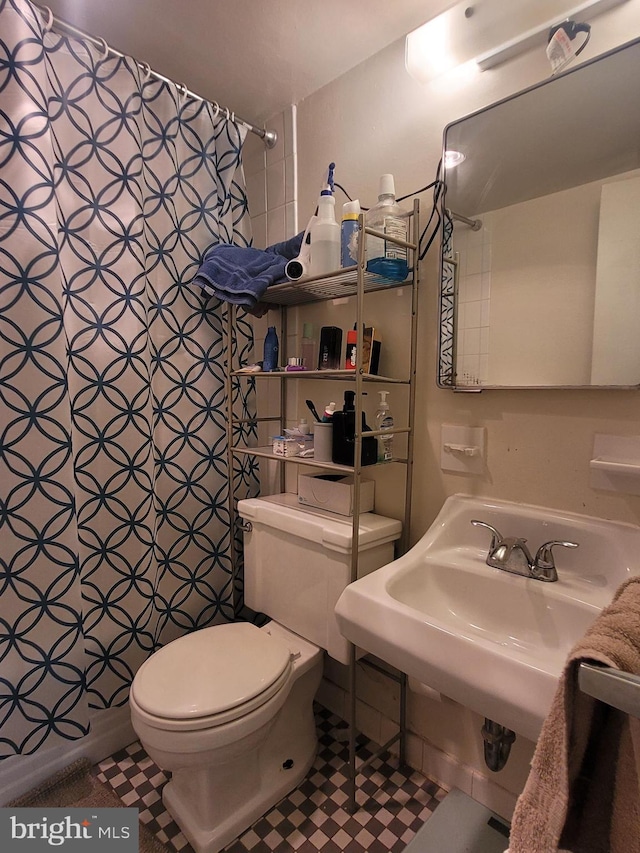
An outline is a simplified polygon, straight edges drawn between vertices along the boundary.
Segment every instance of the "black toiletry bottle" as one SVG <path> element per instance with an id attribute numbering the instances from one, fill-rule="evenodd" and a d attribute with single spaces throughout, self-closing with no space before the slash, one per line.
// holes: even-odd
<path id="1" fill-rule="evenodd" d="M 334 412 L 332 420 L 333 428 L 332 463 L 353 466 L 355 458 L 355 391 L 345 391 L 343 410 Z M 366 465 L 375 464 L 377 460 L 377 443 L 376 438 L 363 436 L 362 441 L 361 464 Z M 364 412 L 362 414 L 362 432 L 371 430 L 366 424 Z"/>
<path id="2" fill-rule="evenodd" d="M 330 326 L 326 326 L 321 328 L 318 362 L 318 370 L 337 369 L 341 369 L 342 335 L 342 329 L 337 327 Z"/>

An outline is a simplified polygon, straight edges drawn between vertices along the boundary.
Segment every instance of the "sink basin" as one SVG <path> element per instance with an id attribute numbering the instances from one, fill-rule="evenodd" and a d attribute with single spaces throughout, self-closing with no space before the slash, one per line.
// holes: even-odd
<path id="1" fill-rule="evenodd" d="M 611 599 L 621 582 L 640 570 L 640 527 L 527 505 L 459 495 L 449 497 L 430 529 L 406 555 L 347 586 L 337 603 L 336 618 L 345 638 L 454 700 L 532 740 L 536 740 L 551 703 L 565 661 L 572 647 Z M 526 538 L 533 554 L 541 543 L 554 539 L 578 542 L 578 549 L 553 549 L 559 580 L 551 583 L 510 574 L 486 565 L 490 536 L 488 530 L 471 525 L 472 518 L 486 521 L 506 536 Z"/>

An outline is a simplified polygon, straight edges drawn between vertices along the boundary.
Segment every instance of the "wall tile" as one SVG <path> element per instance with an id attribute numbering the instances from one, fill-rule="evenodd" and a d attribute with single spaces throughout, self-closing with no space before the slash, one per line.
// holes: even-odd
<path id="1" fill-rule="evenodd" d="M 395 721 L 399 720 L 400 687 L 399 683 L 368 666 L 361 663 L 357 665 L 356 675 L 357 695 L 365 702 L 376 707 L 388 718 Z"/>
<path id="2" fill-rule="evenodd" d="M 266 148 L 262 139 L 253 133 L 248 133 L 243 146 L 242 155 L 245 178 L 265 169 L 266 165 Z"/>
<path id="3" fill-rule="evenodd" d="M 285 205 L 285 223 L 286 233 L 288 237 L 294 236 L 301 230 L 298 226 L 297 205 L 294 201 Z"/>
<path id="4" fill-rule="evenodd" d="M 284 161 L 285 177 L 285 202 L 293 202 L 296 198 L 296 178 L 295 171 L 296 161 L 293 155 L 289 155 Z"/>
<path id="5" fill-rule="evenodd" d="M 473 773 L 470 768 L 457 762 L 455 758 L 437 749 L 426 742 L 423 748 L 423 756 L 422 773 L 443 787 L 449 789 L 456 787 L 471 797 L 472 791 Z"/>
<path id="6" fill-rule="evenodd" d="M 508 821 L 511 820 L 517 799 L 517 795 L 507 791 L 484 776 L 474 772 L 472 775 L 471 795 L 473 799 L 495 812 Z"/>
<path id="7" fill-rule="evenodd" d="M 267 217 L 265 213 L 251 218 L 253 241 L 254 248 L 263 249 L 267 247 Z"/>
<path id="8" fill-rule="evenodd" d="M 324 707 L 342 719 L 346 719 L 345 696 L 345 691 L 326 679 L 323 679 L 316 695 L 316 700 Z"/>
<path id="9" fill-rule="evenodd" d="M 250 215 L 252 218 L 266 212 L 267 208 L 267 194 L 265 180 L 265 172 L 264 169 L 260 171 L 246 176 L 246 188 Z"/>
<path id="10" fill-rule="evenodd" d="M 284 206 L 286 198 L 285 187 L 285 161 L 281 160 L 268 165 L 266 172 L 267 202 L 267 209 L 271 211 L 278 207 Z"/>
<path id="11" fill-rule="evenodd" d="M 285 211 L 284 207 L 279 207 L 273 210 L 269 209 L 267 213 L 267 246 L 269 246 L 286 239 L 285 216 Z"/>
<path id="12" fill-rule="evenodd" d="M 370 706 L 361 701 L 357 701 L 356 706 L 356 728 L 377 744 L 381 744 L 381 717 L 380 713 Z"/>
<path id="13" fill-rule="evenodd" d="M 296 126 L 297 110 L 296 105 L 292 105 L 287 109 L 285 109 L 283 114 L 284 134 L 284 152 L 285 158 L 297 152 L 297 130 Z"/>

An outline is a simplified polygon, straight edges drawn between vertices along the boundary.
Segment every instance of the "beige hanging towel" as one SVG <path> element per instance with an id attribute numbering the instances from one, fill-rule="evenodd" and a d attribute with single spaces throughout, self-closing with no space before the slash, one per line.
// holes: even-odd
<path id="1" fill-rule="evenodd" d="M 578 669 L 581 662 L 601 663 L 640 676 L 640 577 L 633 577 L 621 585 L 612 601 L 570 653 L 548 716 L 544 723 L 533 758 L 529 777 L 514 812 L 508 853 L 555 853 L 560 850 L 575 853 L 640 853 L 640 721 L 583 693 L 578 686 Z"/>

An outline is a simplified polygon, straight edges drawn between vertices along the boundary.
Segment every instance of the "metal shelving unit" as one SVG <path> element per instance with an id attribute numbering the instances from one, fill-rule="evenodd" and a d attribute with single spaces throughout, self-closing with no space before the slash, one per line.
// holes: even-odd
<path id="1" fill-rule="evenodd" d="M 351 296 L 356 296 L 356 328 L 364 329 L 363 314 L 365 297 L 369 294 L 401 287 L 411 287 L 410 348 L 410 363 L 406 378 L 388 377 L 364 373 L 362 366 L 362 347 L 357 346 L 355 370 L 300 371 L 246 374 L 234 368 L 227 371 L 228 429 L 228 463 L 231 471 L 234 456 L 248 456 L 280 462 L 281 488 L 284 492 L 284 465 L 308 466 L 353 475 L 355 482 L 351 558 L 351 583 L 358 577 L 359 532 L 362 434 L 361 428 L 356 430 L 353 467 L 316 461 L 312 458 L 284 457 L 273 454 L 271 447 L 234 447 L 234 426 L 243 422 L 235 419 L 233 410 L 234 384 L 245 379 L 280 383 L 280 412 L 278 417 L 250 418 L 248 423 L 277 422 L 281 433 L 284 428 L 288 386 L 294 380 L 338 380 L 355 384 L 356 425 L 362 424 L 362 402 L 364 386 L 369 383 L 401 384 L 409 387 L 406 426 L 394 426 L 393 434 L 407 434 L 407 458 L 397 458 L 379 465 L 403 464 L 406 468 L 403 526 L 399 547 L 400 554 L 408 550 L 411 509 L 417 339 L 419 211 L 419 202 L 415 200 L 410 217 L 410 242 L 395 240 L 366 227 L 363 214 L 359 219 L 358 264 L 352 267 L 312 279 L 288 282 L 270 287 L 262 300 L 280 309 L 281 341 L 286 342 L 287 308 Z M 406 247 L 412 260 L 410 276 L 402 283 L 366 272 L 365 234 L 371 234 Z M 356 768 L 356 649 L 351 645 L 349 669 L 349 745 L 348 776 L 350 785 L 349 809 L 356 811 L 356 776 L 366 765 Z M 370 764 L 385 750 L 399 741 L 400 758 L 404 759 L 406 723 L 406 678 L 403 674 L 395 675 L 385 670 L 385 674 L 395 678 L 400 685 L 399 731 L 365 763 Z M 232 305 L 228 307 L 227 352 L 232 355 L 232 330 L 236 315 Z M 230 490 L 229 507 L 232 530 L 236 530 L 237 518 L 234 497 Z M 236 552 L 232 535 L 231 564 L 236 565 Z M 367 437 L 376 437 L 387 432 L 373 430 L 366 433 Z M 360 662 L 378 668 L 375 663 L 362 658 Z"/>

